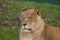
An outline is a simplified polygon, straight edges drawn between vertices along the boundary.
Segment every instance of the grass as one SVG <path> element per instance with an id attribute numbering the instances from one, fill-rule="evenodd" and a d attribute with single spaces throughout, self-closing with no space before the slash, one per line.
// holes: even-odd
<path id="1" fill-rule="evenodd" d="M 18 31 L 10 29 L 0 28 L 0 40 L 18 40 L 19 38 L 19 34 L 18 36 L 19 32 Z"/>
<path id="2" fill-rule="evenodd" d="M 60 26 L 60 6 L 50 4 L 44 3 L 31 2 L 33 1 L 29 2 L 31 1 L 23 1 L 9 0 L 10 1 L 6 0 L 1 0 L 0 3 L 2 3 L 3 7 L 1 12 L 0 10 L 0 25 L 1 23 L 0 28 L 0 40 L 19 40 L 19 33 L 20 21 L 19 17 L 21 16 L 21 9 L 24 8 L 29 8 L 27 9 L 32 8 L 37 8 L 42 10 L 42 17 L 46 23 L 48 23 L 50 25 L 56 26 Z M 8 26 L 10 29 L 7 29 Z"/>

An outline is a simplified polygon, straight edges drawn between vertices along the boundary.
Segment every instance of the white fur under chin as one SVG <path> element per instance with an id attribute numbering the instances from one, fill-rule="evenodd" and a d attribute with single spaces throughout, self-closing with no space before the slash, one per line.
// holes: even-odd
<path id="1" fill-rule="evenodd" d="M 29 30 L 23 29 L 23 32 L 31 32 Z"/>

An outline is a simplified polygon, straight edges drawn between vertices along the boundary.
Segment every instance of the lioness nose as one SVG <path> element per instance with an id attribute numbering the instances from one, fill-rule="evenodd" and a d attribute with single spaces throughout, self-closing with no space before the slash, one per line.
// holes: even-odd
<path id="1" fill-rule="evenodd" d="M 28 24 L 23 24 L 23 26 L 26 26 Z"/>

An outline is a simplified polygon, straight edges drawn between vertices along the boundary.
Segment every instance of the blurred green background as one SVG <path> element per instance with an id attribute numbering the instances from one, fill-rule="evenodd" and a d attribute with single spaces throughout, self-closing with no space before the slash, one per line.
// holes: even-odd
<path id="1" fill-rule="evenodd" d="M 48 3 L 58 5 L 60 5 L 60 0 L 17 0 L 20 1 L 30 1 L 42 3 Z"/>
<path id="2" fill-rule="evenodd" d="M 0 0 L 0 40 L 19 40 L 19 36 L 20 24 L 20 23 L 21 9 L 24 8 L 28 8 L 26 9 L 33 8 L 37 8 L 42 10 L 42 18 L 44 19 L 45 23 L 48 23 L 50 25 L 60 27 L 60 2 L 59 4 L 60 0 Z"/>

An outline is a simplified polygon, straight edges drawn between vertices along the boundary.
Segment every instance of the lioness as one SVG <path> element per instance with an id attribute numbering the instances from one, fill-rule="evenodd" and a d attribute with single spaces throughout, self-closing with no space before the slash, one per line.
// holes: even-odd
<path id="1" fill-rule="evenodd" d="M 38 9 L 30 9 L 26 10 L 28 9 L 24 9 L 22 10 L 21 23 L 20 36 L 20 40 L 60 40 L 60 28 L 52 27 L 48 25 L 45 23 L 44 22 L 44 21 L 41 17 L 41 11 Z"/>

